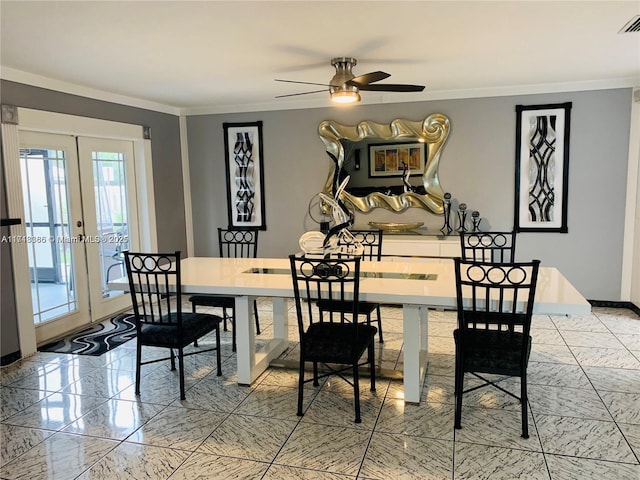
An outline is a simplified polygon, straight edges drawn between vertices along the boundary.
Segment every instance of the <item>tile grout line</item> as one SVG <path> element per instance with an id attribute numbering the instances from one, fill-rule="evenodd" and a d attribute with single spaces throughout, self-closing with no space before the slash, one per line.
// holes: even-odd
<path id="1" fill-rule="evenodd" d="M 359 478 L 370 446 L 378 424 L 384 405 L 389 393 L 390 387 L 390 382 L 387 382 L 387 385 L 384 397 L 381 402 L 379 410 L 374 423 L 366 446 L 363 453 L 355 478 Z"/>
<path id="2" fill-rule="evenodd" d="M 612 421 L 624 439 L 628 447 L 638 463 L 640 463 L 638 456 L 622 431 L 615 418 L 602 398 L 600 393 L 587 373 L 584 369 L 584 367 L 575 354 L 571 347 L 567 342 L 559 328 L 558 327 L 558 332 L 580 368 L 580 369 L 591 386 L 609 415 L 610 415 Z M 615 335 L 605 323 L 600 318 L 596 312 L 591 312 L 603 325 L 609 333 Z M 620 462 L 609 460 L 604 460 L 600 459 L 600 461 L 609 461 L 613 463 L 620 463 L 624 464 L 626 462 Z M 565 455 L 561 455 L 564 456 L 583 459 L 584 457 Z M 603 368 L 614 368 L 612 367 L 600 367 Z M 546 453 L 545 455 L 545 464 L 546 462 Z M 578 331 L 582 332 L 585 330 L 580 330 Z M 598 421 L 597 419 L 593 419 Z"/>
<path id="3" fill-rule="evenodd" d="M 552 472 L 548 462 L 547 461 L 547 455 L 552 456 L 564 457 L 571 458 L 575 458 L 581 460 L 589 460 L 605 462 L 608 464 L 637 465 L 637 463 L 622 462 L 613 460 L 604 460 L 595 458 L 587 457 L 582 457 L 562 454 L 560 453 L 555 454 L 551 453 L 545 451 L 542 445 L 542 441 L 536 420 L 534 415 L 533 417 L 534 423 L 534 427 L 538 433 L 538 434 L 543 455 L 548 474 L 551 475 Z M 578 360 L 568 344 L 557 327 L 555 327 L 562 339 L 565 347 L 567 347 L 573 358 L 580 367 L 580 371 L 585 375 L 589 384 L 595 390 L 597 395 L 600 400 L 604 405 L 608 413 L 611 417 L 619 430 L 620 430 L 620 426 L 614 417 L 609 409 L 603 401 L 599 391 L 595 387 L 592 380 L 586 373 L 585 368 L 588 367 L 583 365 Z M 364 451 L 363 457 L 359 467 L 357 475 L 359 476 L 361 472 L 367 452 L 368 452 L 373 438 L 373 434 L 376 433 L 376 429 L 379 425 L 379 423 L 381 416 L 382 408 L 385 402 L 389 397 L 389 388 L 387 388 L 383 399 L 381 408 L 378 412 L 373 428 L 369 437 L 369 441 Z M 92 437 L 89 435 L 62 432 L 62 430 L 55 430 L 55 431 L 39 428 L 27 427 L 23 427 L 35 430 L 45 430 L 51 432 L 53 436 L 57 433 L 69 434 L 75 436 Z M 162 413 L 162 412 L 167 410 L 172 405 L 161 405 L 162 408 L 142 425 L 137 428 L 141 428 Z M 182 467 L 187 460 L 193 456 L 193 453 L 196 453 L 197 448 L 199 448 L 206 439 L 205 439 L 192 451 L 190 453 L 183 463 L 180 464 L 168 477 L 172 477 L 178 469 Z M 457 440 L 454 431 L 453 449 L 454 447 L 453 456 L 453 460 L 451 476 L 453 478 L 455 478 L 455 446 L 459 443 Z M 117 441 L 117 442 L 114 448 L 110 450 L 96 462 L 97 463 L 110 453 L 116 448 L 126 442 L 127 438 L 129 438 L 134 433 L 133 431 L 130 435 L 121 440 Z M 629 441 L 622 431 L 620 431 L 637 461 L 638 455 L 631 446 Z M 215 428 L 212 433 L 216 431 L 220 426 L 223 422 L 233 414 L 232 412 L 227 412 L 227 414 L 221 422 Z M 291 437 L 291 432 L 276 454 L 275 459 L 286 443 Z M 270 462 L 261 462 L 264 463 L 268 463 L 269 465 L 267 469 L 263 475 L 263 479 L 271 467 L 275 463 L 272 461 Z M 233 411 L 237 411 L 240 405 L 242 405 L 250 395 L 247 395 L 247 397 L 234 407 Z M 292 432 L 303 422 L 301 417 L 296 424 Z M 190 389 L 197 384 L 205 380 L 206 377 L 203 377 L 190 387 Z M 46 439 L 29 448 L 31 449 L 44 442 Z M 616 334 L 611 331 L 609 327 L 605 325 L 608 331 L 615 336 Z M 605 367 L 614 370 L 619 370 L 615 367 Z M 307 470 L 313 470 L 306 467 L 298 467 Z M 633 354 L 625 344 L 626 350 Z M 115 399 L 113 395 L 106 400 Z M 95 463 L 83 472 L 83 473 L 94 466 Z M 552 364 L 558 364 L 555 362 L 548 362 Z M 314 399 L 317 397 L 318 393 L 317 391 Z M 309 406 L 311 406 L 314 400 L 312 400 Z M 529 402 L 530 412 L 531 410 L 531 405 Z M 241 457 L 230 457 L 233 458 L 243 458 Z M 259 382 L 261 383 L 255 386 L 258 386 L 264 382 Z M 43 390 L 36 390 L 41 392 Z M 636 358 L 635 354 L 633 358 Z M 59 393 L 63 393 L 60 390 Z M 559 416 L 563 416 L 561 413 Z M 102 436 L 97 438 L 103 438 Z M 630 369 L 633 370 L 638 370 L 636 369 Z M 85 415 L 89 413 L 88 411 Z M 80 476 L 83 474 L 81 472 Z M 614 392 L 617 390 L 613 390 Z M 12 459 L 12 461 L 16 459 Z"/>

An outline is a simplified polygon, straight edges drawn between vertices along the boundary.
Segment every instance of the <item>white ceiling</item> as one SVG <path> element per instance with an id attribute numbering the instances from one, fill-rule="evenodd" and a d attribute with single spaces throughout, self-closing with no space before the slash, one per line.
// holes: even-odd
<path id="1" fill-rule="evenodd" d="M 290 2 L 268 1 L 140 1 L 136 2 L 58 1 L 1 1 L 1 78 L 182 114 L 250 111 L 329 106 L 329 95 L 324 93 L 279 99 L 274 96 L 322 88 L 274 82 L 275 77 L 326 84 L 335 72 L 329 61 L 333 56 L 357 57 L 356 75 L 380 69 L 393 75 L 385 82 L 426 84 L 424 93 L 392 93 L 362 92 L 363 103 L 387 103 L 404 101 L 640 86 L 640 33 L 617 33 L 631 18 L 640 13 L 640 1 L 408 1 L 296 1 Z"/>

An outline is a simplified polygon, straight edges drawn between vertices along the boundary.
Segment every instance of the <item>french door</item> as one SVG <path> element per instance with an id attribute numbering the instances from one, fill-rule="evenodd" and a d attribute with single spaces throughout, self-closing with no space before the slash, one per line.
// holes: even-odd
<path id="1" fill-rule="evenodd" d="M 20 165 L 22 196 L 24 205 L 26 234 L 23 240 L 27 243 L 33 316 L 37 343 L 43 342 L 127 308 L 131 303 L 127 295 L 109 290 L 108 281 L 125 275 L 122 252 L 132 245 L 137 246 L 137 229 L 133 142 L 21 131 L 20 136 Z"/>
<path id="2" fill-rule="evenodd" d="M 131 305 L 130 296 L 120 291 L 113 291 L 108 288 L 108 282 L 126 275 L 123 252 L 131 247 L 137 248 L 138 242 L 137 202 L 136 198 L 133 143 L 129 141 L 77 137 L 80 172 L 80 183 L 82 187 L 83 225 L 87 240 L 84 244 L 86 253 L 91 314 L 92 321 L 100 320 Z"/>
<path id="3" fill-rule="evenodd" d="M 20 169 L 25 218 L 26 235 L 24 239 L 17 238 L 13 241 L 24 240 L 27 244 L 33 317 L 38 342 L 46 340 L 83 325 L 90 321 L 89 300 L 89 291 L 83 287 L 87 285 L 86 257 L 82 243 L 71 241 L 83 234 L 82 226 L 72 220 L 82 217 L 82 211 L 76 143 L 74 137 L 30 132 L 20 132 Z"/>

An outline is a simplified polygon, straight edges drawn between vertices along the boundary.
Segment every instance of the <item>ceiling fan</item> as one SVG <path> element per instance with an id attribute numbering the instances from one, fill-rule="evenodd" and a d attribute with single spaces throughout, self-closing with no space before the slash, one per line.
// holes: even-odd
<path id="1" fill-rule="evenodd" d="M 277 96 L 274 98 L 281 98 L 329 91 L 332 101 L 339 103 L 354 103 L 362 100 L 358 91 L 399 92 L 420 92 L 424 90 L 425 86 L 420 85 L 402 84 L 383 84 L 375 83 L 390 77 L 390 74 L 380 71 L 371 72 L 358 76 L 353 75 L 352 69 L 357 63 L 356 58 L 346 57 L 339 57 L 331 59 L 331 65 L 335 67 L 336 73 L 328 84 L 278 79 L 274 80 L 281 82 L 323 86 L 327 88 L 311 91 Z"/>

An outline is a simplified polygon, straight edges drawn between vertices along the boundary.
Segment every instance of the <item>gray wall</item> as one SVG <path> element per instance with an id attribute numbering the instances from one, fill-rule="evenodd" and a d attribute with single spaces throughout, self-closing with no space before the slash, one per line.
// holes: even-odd
<path id="1" fill-rule="evenodd" d="M 150 126 L 152 138 L 153 177 L 159 251 L 187 250 L 184 211 L 184 193 L 182 181 L 181 152 L 178 116 L 96 100 L 2 80 L 0 87 L 2 104 L 133 124 Z M 13 303 L 14 287 L 12 278 L 4 274 L 11 269 L 5 268 L 10 263 L 3 249 L 2 258 L 2 356 L 18 351 L 15 309 L 9 310 L 9 305 Z"/>
<path id="2" fill-rule="evenodd" d="M 437 111 L 450 117 L 452 128 L 441 158 L 440 181 L 445 191 L 451 192 L 455 199 L 480 212 L 485 221 L 483 229 L 512 229 L 514 213 L 515 139 L 515 106 L 572 102 L 571 123 L 568 211 L 568 234 L 550 233 L 520 233 L 517 259 L 539 258 L 546 266 L 556 266 L 588 299 L 620 301 L 623 230 L 631 103 L 631 89 L 616 89 L 599 91 L 358 106 L 346 109 L 336 108 L 192 116 L 187 119 L 196 256 L 217 255 L 216 227 L 227 227 L 227 212 L 224 155 L 223 122 L 263 121 L 264 163 L 267 231 L 261 234 L 259 255 L 269 257 L 283 256 L 298 250 L 297 239 L 304 231 L 318 228 L 307 216 L 308 201 L 323 187 L 330 161 L 317 134 L 318 123 L 328 119 L 351 125 L 365 119 L 385 123 L 395 118 L 421 119 Z M 424 221 L 426 226 L 437 233 L 443 219 L 418 208 L 399 214 L 378 209 L 369 214 L 357 216 L 356 223 L 364 226 L 369 221 Z"/>
<path id="3" fill-rule="evenodd" d="M 184 192 L 182 182 L 182 174 L 179 123 L 179 118 L 173 115 L 86 98 L 3 80 L 1 84 L 1 103 L 9 105 L 139 125 L 151 127 L 153 167 L 153 180 L 155 191 L 155 204 L 157 219 L 158 247 L 159 251 L 173 251 L 177 249 L 186 252 L 186 238 L 184 212 Z"/>
<path id="4" fill-rule="evenodd" d="M 360 105 L 346 109 L 337 108 L 194 116 L 187 118 L 195 247 L 195 255 L 217 255 L 216 227 L 228 225 L 222 122 L 263 121 L 264 163 L 267 231 L 261 233 L 260 256 L 282 256 L 298 250 L 297 239 L 304 231 L 318 228 L 307 216 L 308 201 L 324 185 L 330 162 L 317 135 L 317 125 L 326 118 L 351 125 L 366 119 L 382 123 L 401 117 L 417 120 L 435 112 L 442 112 L 451 119 L 452 130 L 442 155 L 440 178 L 443 188 L 487 218 L 485 229 L 511 229 L 513 221 L 515 154 L 515 106 L 573 101 L 570 151 L 568 234 L 526 233 L 519 236 L 518 259 L 540 258 L 545 265 L 557 266 L 588 299 L 620 301 L 621 257 L 631 101 L 631 89 L 377 105 Z M 186 241 L 178 117 L 172 115 L 85 98 L 2 80 L 0 87 L 1 103 L 37 109 L 148 126 L 152 128 L 152 148 L 159 250 L 186 250 Z M 357 216 L 357 223 L 364 225 L 369 221 L 424 221 L 427 227 L 437 232 L 443 218 L 418 209 L 411 209 L 401 215 L 379 209 L 369 214 Z M 16 315 L 4 310 L 14 292 L 11 280 L 2 276 L 2 355 L 10 354 L 17 345 Z M 3 273 L 7 261 L 3 255 Z"/>

